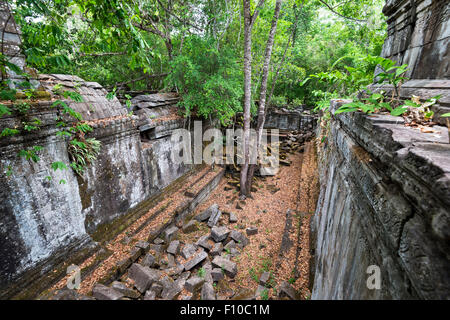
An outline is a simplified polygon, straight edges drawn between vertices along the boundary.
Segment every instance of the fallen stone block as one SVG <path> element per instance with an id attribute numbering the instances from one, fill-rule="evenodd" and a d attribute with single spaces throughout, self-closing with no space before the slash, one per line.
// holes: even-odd
<path id="1" fill-rule="evenodd" d="M 223 244 L 220 242 L 217 243 L 216 242 L 210 252 L 211 255 L 214 256 L 220 255 L 223 250 Z"/>
<path id="2" fill-rule="evenodd" d="M 235 263 L 220 256 L 217 256 L 213 259 L 212 264 L 214 266 L 223 269 L 225 272 L 228 277 L 233 278 L 236 276 L 237 272 L 237 267 L 236 263 Z"/>
<path id="3" fill-rule="evenodd" d="M 224 247 L 224 250 L 228 250 L 228 251 L 234 248 L 236 248 L 237 245 L 235 241 L 234 240 L 230 240 Z"/>
<path id="4" fill-rule="evenodd" d="M 153 291 L 148 290 L 145 294 L 144 299 L 145 300 L 155 300 L 156 296 L 155 292 Z"/>
<path id="5" fill-rule="evenodd" d="M 230 237 L 237 243 L 238 247 L 242 248 L 249 244 L 249 239 L 241 232 L 236 230 L 232 230 L 230 234 Z"/>
<path id="6" fill-rule="evenodd" d="M 194 219 L 200 222 L 206 221 L 206 220 L 210 218 L 211 215 L 215 212 L 219 210 L 219 208 L 217 204 L 214 204 L 201 213 L 197 215 Z"/>
<path id="7" fill-rule="evenodd" d="M 152 283 L 159 279 L 161 274 L 158 270 L 148 268 L 136 263 L 134 263 L 130 268 L 128 274 L 129 278 L 134 281 L 134 284 L 137 290 L 143 294 L 148 290 Z"/>
<path id="8" fill-rule="evenodd" d="M 142 249 L 137 247 L 133 247 L 130 252 L 130 259 L 133 263 L 134 262 L 142 255 L 143 251 Z"/>
<path id="9" fill-rule="evenodd" d="M 144 253 L 147 253 L 148 252 L 150 248 L 150 244 L 146 241 L 141 240 L 139 241 L 134 245 L 137 247 L 142 249 Z"/>
<path id="10" fill-rule="evenodd" d="M 200 237 L 196 243 L 196 245 L 200 246 L 205 249 L 209 251 L 212 249 L 212 245 L 209 242 L 210 235 L 203 235 L 205 236 Z"/>
<path id="11" fill-rule="evenodd" d="M 230 230 L 224 226 L 220 226 L 222 227 L 213 227 L 211 230 L 211 235 L 212 239 L 216 242 L 220 242 L 226 239 L 228 235 L 230 232 Z"/>
<path id="12" fill-rule="evenodd" d="M 190 270 L 206 259 L 208 255 L 207 254 L 205 251 L 202 251 L 196 255 L 189 261 L 185 263 L 185 270 L 188 271 Z"/>
<path id="13" fill-rule="evenodd" d="M 205 281 L 205 279 L 198 276 L 193 276 L 185 282 L 185 289 L 190 292 L 193 293 L 200 289 L 203 284 Z"/>
<path id="14" fill-rule="evenodd" d="M 126 297 L 134 299 L 136 299 L 140 297 L 140 293 L 132 289 L 127 287 L 124 283 L 118 281 L 114 281 L 111 285 L 111 288 L 121 293 Z"/>
<path id="15" fill-rule="evenodd" d="M 163 290 L 161 294 L 161 298 L 167 300 L 172 300 L 176 298 L 181 292 L 183 287 L 178 284 L 180 283 L 174 282 L 170 283 L 168 283 L 165 287 L 163 284 Z"/>
<path id="16" fill-rule="evenodd" d="M 92 292 L 94 297 L 98 300 L 118 300 L 124 297 L 124 295 L 120 292 L 114 289 L 101 284 L 96 284 L 94 287 Z"/>
<path id="17" fill-rule="evenodd" d="M 146 254 L 141 263 L 142 265 L 147 267 L 154 268 L 158 266 L 156 259 L 152 254 L 148 253 L 149 254 Z"/>
<path id="18" fill-rule="evenodd" d="M 158 283 L 159 282 L 154 282 L 151 286 L 149 290 L 146 292 L 151 291 L 153 291 L 154 292 L 156 297 L 159 297 L 161 295 L 163 288 L 162 284 Z"/>
<path id="19" fill-rule="evenodd" d="M 151 244 L 150 246 L 150 250 L 154 251 L 157 254 L 161 253 L 163 249 L 162 246 L 163 245 L 157 244 Z"/>
<path id="20" fill-rule="evenodd" d="M 214 268 L 211 273 L 213 280 L 214 281 L 216 282 L 221 280 L 224 279 L 224 275 L 221 268 Z"/>
<path id="21" fill-rule="evenodd" d="M 231 212 L 229 214 L 229 223 L 236 223 L 238 220 L 237 215 L 235 213 Z"/>
<path id="22" fill-rule="evenodd" d="M 125 272 L 131 264 L 132 263 L 130 258 L 127 258 L 120 261 L 116 264 L 117 268 L 121 274 Z"/>
<path id="23" fill-rule="evenodd" d="M 280 298 L 285 297 L 287 297 L 292 300 L 296 300 L 298 299 L 296 290 L 286 281 L 283 281 L 280 285 L 278 291 L 278 295 Z"/>
<path id="24" fill-rule="evenodd" d="M 267 285 L 270 278 L 270 272 L 266 272 L 268 271 L 264 272 L 263 272 L 260 277 L 259 282 L 260 285 L 265 286 Z"/>
<path id="25" fill-rule="evenodd" d="M 246 229 L 246 233 L 248 236 L 255 235 L 258 233 L 258 229 L 255 227 L 250 227 Z"/>
<path id="26" fill-rule="evenodd" d="M 268 289 L 264 286 L 262 285 L 258 285 L 258 286 L 255 292 L 255 297 L 258 298 L 262 298 L 262 296 L 268 293 Z"/>
<path id="27" fill-rule="evenodd" d="M 155 243 L 153 244 L 160 245 L 161 245 L 165 243 L 165 242 L 164 240 L 160 238 L 156 238 L 153 242 Z"/>
<path id="28" fill-rule="evenodd" d="M 164 232 L 165 238 L 165 242 L 168 243 L 175 239 L 175 238 L 177 235 L 179 229 L 175 226 L 174 226 L 167 228 Z"/>
<path id="29" fill-rule="evenodd" d="M 174 256 L 178 254 L 179 249 L 180 245 L 180 241 L 176 240 L 173 240 L 169 245 L 167 249 L 167 252 L 174 255 Z"/>
<path id="30" fill-rule="evenodd" d="M 205 282 L 202 287 L 201 294 L 201 300 L 216 300 L 216 297 L 213 285 L 210 283 Z"/>
<path id="31" fill-rule="evenodd" d="M 181 254 L 184 259 L 188 259 L 193 255 L 194 255 L 197 249 L 198 248 L 194 245 L 192 244 L 186 244 L 181 251 Z"/>
<path id="32" fill-rule="evenodd" d="M 207 225 L 211 228 L 215 226 L 218 222 L 222 214 L 222 212 L 218 209 L 212 213 L 208 221 Z"/>

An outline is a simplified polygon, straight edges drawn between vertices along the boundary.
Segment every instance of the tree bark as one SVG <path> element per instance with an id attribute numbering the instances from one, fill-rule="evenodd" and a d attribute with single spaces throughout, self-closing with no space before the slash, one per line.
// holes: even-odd
<path id="1" fill-rule="evenodd" d="M 242 143 L 243 147 L 243 158 L 244 162 L 242 165 L 240 176 L 240 194 L 244 197 L 248 195 L 247 182 L 247 178 L 249 166 L 249 151 L 250 129 L 251 90 L 251 77 L 252 71 L 251 67 L 252 59 L 252 52 L 251 47 L 252 43 L 251 34 L 253 25 L 259 13 L 259 11 L 265 0 L 259 0 L 252 16 L 250 7 L 251 5 L 250 0 L 243 0 L 244 22 L 244 135 Z"/>
<path id="2" fill-rule="evenodd" d="M 265 56 L 263 65 L 261 86 L 260 91 L 258 111 L 257 126 L 256 128 L 257 132 L 257 141 L 256 145 L 257 159 L 258 159 L 259 150 L 261 142 L 264 124 L 265 122 L 265 110 L 267 91 L 267 84 L 268 80 L 269 68 L 274 42 L 277 26 L 279 16 L 282 4 L 282 0 L 277 0 L 276 2 L 274 14 L 272 21 L 271 27 L 265 50 Z M 251 192 L 251 187 L 255 169 L 257 164 L 251 164 L 248 173 L 246 190 Z"/>

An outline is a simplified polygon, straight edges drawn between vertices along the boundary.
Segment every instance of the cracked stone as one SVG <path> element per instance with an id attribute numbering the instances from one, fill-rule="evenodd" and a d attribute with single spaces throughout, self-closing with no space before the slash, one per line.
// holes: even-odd
<path id="1" fill-rule="evenodd" d="M 216 300 L 216 297 L 213 285 L 210 283 L 205 282 L 202 287 L 201 294 L 201 300 Z"/>
<path id="2" fill-rule="evenodd" d="M 212 248 L 212 246 L 209 242 L 210 235 L 205 235 L 201 237 L 200 237 L 196 243 L 199 246 L 203 247 L 203 248 L 208 250 L 209 252 Z"/>
<path id="3" fill-rule="evenodd" d="M 93 296 L 98 300 L 118 300 L 124 297 L 124 295 L 120 292 L 114 289 L 101 284 L 96 284 L 93 289 Z"/>
<path id="4" fill-rule="evenodd" d="M 213 280 L 214 281 L 216 282 L 221 280 L 224 279 L 224 275 L 221 268 L 216 268 L 212 269 L 211 273 Z"/>
<path id="5" fill-rule="evenodd" d="M 136 263 L 134 263 L 130 268 L 128 274 L 129 278 L 134 281 L 134 284 L 137 290 L 142 293 L 146 292 L 153 282 L 157 281 L 160 277 L 160 273 L 158 270 L 149 268 Z"/>
<path id="6" fill-rule="evenodd" d="M 195 267 L 197 265 L 204 260 L 205 260 L 208 255 L 207 254 L 205 251 L 202 251 L 199 253 L 186 263 L 185 264 L 185 270 L 188 271 Z"/>
<path id="7" fill-rule="evenodd" d="M 237 267 L 236 263 L 233 262 L 220 256 L 216 256 L 213 260 L 212 262 L 213 266 L 215 266 L 224 270 L 227 275 L 231 278 L 235 277 L 237 273 Z"/>
<path id="8" fill-rule="evenodd" d="M 205 281 L 205 279 L 198 276 L 193 276 L 185 282 L 185 289 L 190 292 L 193 293 L 198 290 L 199 290 Z"/>
<path id="9" fill-rule="evenodd" d="M 179 250 L 180 245 L 180 241 L 176 240 L 175 240 L 171 242 L 170 243 L 167 249 L 167 252 L 174 255 L 177 255 Z"/>
<path id="10" fill-rule="evenodd" d="M 250 227 L 246 229 L 246 233 L 248 236 L 255 235 L 258 233 L 258 229 L 255 227 Z"/>
<path id="11" fill-rule="evenodd" d="M 219 210 L 217 204 L 214 204 L 201 213 L 197 215 L 194 219 L 200 222 L 206 221 L 206 220 L 210 218 L 213 213 Z"/>
<path id="12" fill-rule="evenodd" d="M 151 267 L 149 268 L 154 268 L 158 266 L 156 259 L 152 254 L 148 253 L 149 254 L 146 254 L 141 263 L 144 266 Z"/>
<path id="13" fill-rule="evenodd" d="M 186 244 L 181 251 L 181 254 L 184 259 L 188 259 L 193 255 L 194 255 L 197 249 L 198 248 L 194 245 L 192 244 Z"/>
<path id="14" fill-rule="evenodd" d="M 140 297 L 140 293 L 134 290 L 129 288 L 123 283 L 118 281 L 114 281 L 111 285 L 111 288 L 121 293 L 126 297 L 134 299 L 136 299 Z"/>
<path id="15" fill-rule="evenodd" d="M 279 289 L 278 290 L 278 294 L 280 298 L 285 297 L 287 297 L 291 299 L 292 300 L 297 300 L 297 295 L 296 291 L 287 281 L 283 281 L 280 285 Z"/>
<path id="16" fill-rule="evenodd" d="M 259 282 L 260 285 L 265 286 L 266 286 L 270 278 L 270 272 L 266 272 L 268 271 L 265 272 L 264 271 L 260 277 Z"/>
<path id="17" fill-rule="evenodd" d="M 215 242 L 220 242 L 226 239 L 228 235 L 230 232 L 230 230 L 224 226 L 220 226 L 222 227 L 213 227 L 211 230 L 211 236 Z"/>
<path id="18" fill-rule="evenodd" d="M 249 239 L 241 232 L 236 230 L 232 230 L 230 234 L 230 236 L 233 240 L 237 242 L 238 247 L 242 248 L 249 244 Z"/>
<path id="19" fill-rule="evenodd" d="M 207 225 L 211 228 L 215 226 L 219 220 L 222 214 L 222 212 L 221 211 L 217 209 L 211 215 L 208 221 Z"/>
<path id="20" fill-rule="evenodd" d="M 223 244 L 220 242 L 217 243 L 216 242 L 210 252 L 211 255 L 214 256 L 220 255 L 223 250 Z"/>
<path id="21" fill-rule="evenodd" d="M 179 229 L 175 226 L 174 226 L 167 228 L 164 233 L 166 243 L 168 243 L 174 239 L 177 235 Z"/>
<path id="22" fill-rule="evenodd" d="M 150 248 L 150 244 L 148 242 L 140 240 L 141 241 L 139 241 L 134 245 L 137 247 L 142 249 L 144 253 L 148 252 Z"/>

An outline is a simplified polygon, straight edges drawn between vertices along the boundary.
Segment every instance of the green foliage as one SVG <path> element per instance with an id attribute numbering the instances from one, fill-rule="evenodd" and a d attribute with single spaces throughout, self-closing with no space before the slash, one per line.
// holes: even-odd
<path id="1" fill-rule="evenodd" d="M 100 141 L 93 138 L 89 138 L 84 141 L 85 142 L 74 139 L 69 142 L 69 146 L 68 150 L 71 161 L 70 165 L 75 172 L 79 175 L 82 176 L 87 165 L 93 162 L 97 157 L 99 153 L 101 145 Z"/>
<path id="2" fill-rule="evenodd" d="M 40 159 L 38 155 L 37 154 L 44 148 L 40 146 L 33 146 L 33 147 L 28 149 L 24 149 L 20 150 L 18 154 L 20 157 L 24 157 L 26 160 L 30 160 L 30 159 L 34 162 L 38 162 Z"/>
<path id="3" fill-rule="evenodd" d="M 204 278 L 206 274 L 206 271 L 204 267 L 201 267 L 198 271 L 198 273 L 197 271 L 199 277 Z"/>
<path id="4" fill-rule="evenodd" d="M 205 40 L 196 36 L 192 36 L 184 40 L 183 53 L 176 57 L 171 64 L 171 72 L 166 79 L 166 86 L 169 88 L 177 88 L 182 94 L 182 100 L 178 105 L 184 109 L 186 116 L 191 115 L 193 111 L 198 115 L 206 118 L 210 115 L 217 117 L 223 125 L 232 118 L 237 112 L 242 110 L 241 101 L 243 94 L 242 74 L 240 66 L 236 63 L 237 57 L 231 48 L 225 47 L 218 51 L 214 40 L 210 39 Z"/>

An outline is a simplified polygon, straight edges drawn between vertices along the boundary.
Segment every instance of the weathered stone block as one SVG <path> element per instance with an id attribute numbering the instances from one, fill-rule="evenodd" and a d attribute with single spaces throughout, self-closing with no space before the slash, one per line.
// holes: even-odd
<path id="1" fill-rule="evenodd" d="M 114 289 L 101 284 L 96 284 L 93 289 L 93 295 L 96 299 L 101 300 L 118 300 L 124 297 L 124 295 L 120 292 Z"/>
<path id="2" fill-rule="evenodd" d="M 219 256 L 218 256 L 213 259 L 212 264 L 212 265 L 217 267 L 223 269 L 227 275 L 231 278 L 235 277 L 237 273 L 237 267 L 236 263 Z"/>
<path id="3" fill-rule="evenodd" d="M 134 285 L 139 292 L 144 293 L 150 288 L 151 284 L 158 280 L 161 274 L 158 270 L 148 268 L 136 263 L 134 263 L 130 268 L 128 274 L 129 278 L 134 281 Z"/>
<path id="4" fill-rule="evenodd" d="M 227 227 L 223 226 L 219 227 L 213 227 L 211 230 L 211 238 L 216 242 L 220 242 L 226 239 L 230 231 Z"/>
<path id="5" fill-rule="evenodd" d="M 198 276 L 193 276 L 185 282 L 185 289 L 192 293 L 193 293 L 199 289 L 201 288 L 201 287 L 205 281 L 205 279 Z"/>

